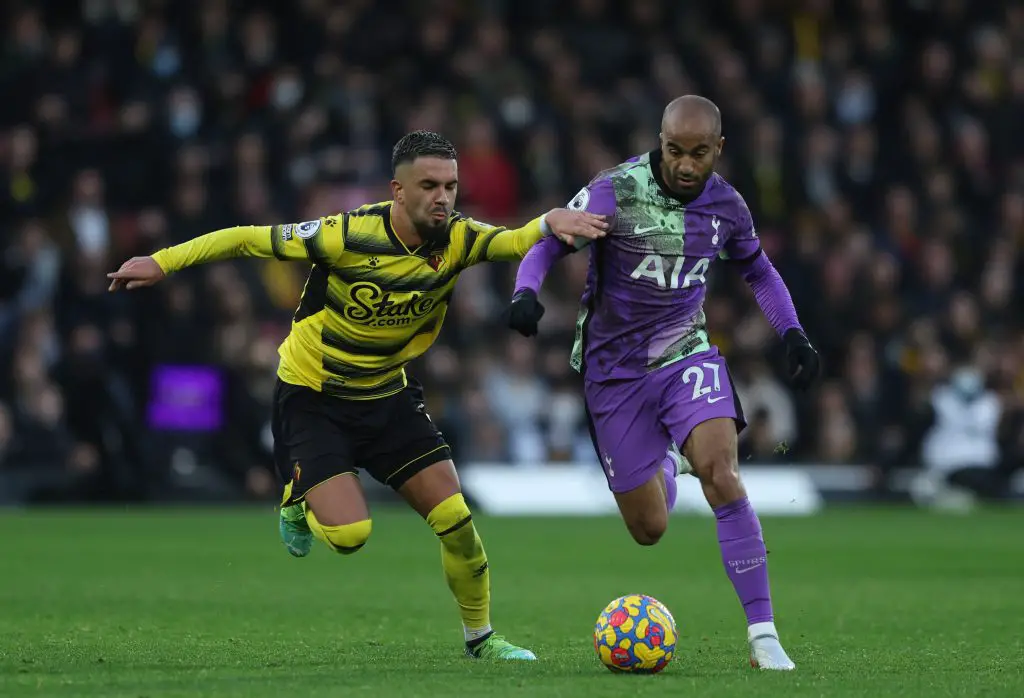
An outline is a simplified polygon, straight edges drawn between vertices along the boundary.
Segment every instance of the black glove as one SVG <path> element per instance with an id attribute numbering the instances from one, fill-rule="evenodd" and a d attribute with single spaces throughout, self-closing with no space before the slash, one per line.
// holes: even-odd
<path id="1" fill-rule="evenodd" d="M 538 301 L 536 293 L 530 289 L 522 289 L 515 294 L 506 312 L 507 325 L 526 337 L 535 336 L 538 332 L 538 324 L 545 311 L 544 306 Z"/>
<path id="2" fill-rule="evenodd" d="M 820 360 L 817 351 L 813 348 L 805 334 L 797 328 L 790 328 L 783 337 L 785 343 L 788 363 L 788 372 L 791 385 L 796 389 L 802 391 L 806 391 L 818 377 L 820 370 Z"/>

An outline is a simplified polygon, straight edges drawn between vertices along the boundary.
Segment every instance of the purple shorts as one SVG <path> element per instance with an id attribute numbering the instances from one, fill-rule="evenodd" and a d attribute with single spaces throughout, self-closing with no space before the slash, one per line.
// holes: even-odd
<path id="1" fill-rule="evenodd" d="M 638 379 L 585 383 L 585 396 L 592 438 L 611 490 L 617 493 L 633 490 L 646 482 L 657 473 L 672 441 L 682 448 L 692 430 L 700 423 L 717 418 L 730 418 L 736 420 L 738 432 L 745 427 L 741 406 L 735 394 L 725 359 L 713 348 L 656 370 Z"/>

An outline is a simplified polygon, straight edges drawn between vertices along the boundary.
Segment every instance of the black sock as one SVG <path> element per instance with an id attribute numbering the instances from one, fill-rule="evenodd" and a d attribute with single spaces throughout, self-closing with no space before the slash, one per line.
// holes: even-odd
<path id="1" fill-rule="evenodd" d="M 480 637 L 466 642 L 466 646 L 471 650 L 476 648 L 494 634 L 493 630 Z"/>

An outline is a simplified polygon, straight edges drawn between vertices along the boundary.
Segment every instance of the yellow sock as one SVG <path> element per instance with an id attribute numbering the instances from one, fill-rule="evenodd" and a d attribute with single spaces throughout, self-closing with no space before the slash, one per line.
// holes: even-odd
<path id="1" fill-rule="evenodd" d="M 368 539 L 372 529 L 372 521 L 368 519 L 348 524 L 328 526 L 321 524 L 316 518 L 312 510 L 304 505 L 306 520 L 314 537 L 328 545 L 331 549 L 341 554 L 351 554 L 361 549 Z"/>
<path id="2" fill-rule="evenodd" d="M 440 503 L 428 514 L 427 522 L 441 541 L 442 563 L 448 585 L 458 603 L 467 641 L 478 639 L 490 632 L 490 591 L 488 562 L 481 540 L 473 524 L 471 514 L 461 493 L 452 496 Z"/>

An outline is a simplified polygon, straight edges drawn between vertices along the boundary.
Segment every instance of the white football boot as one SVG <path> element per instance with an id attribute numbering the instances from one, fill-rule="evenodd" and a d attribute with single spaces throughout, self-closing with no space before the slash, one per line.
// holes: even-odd
<path id="1" fill-rule="evenodd" d="M 796 667 L 795 663 L 788 657 L 779 640 L 777 631 L 773 622 L 754 623 L 748 627 L 748 640 L 750 647 L 750 662 L 752 667 L 764 670 L 785 671 L 793 671 Z"/>
<path id="2" fill-rule="evenodd" d="M 682 455 L 678 446 L 673 441 L 668 448 L 667 455 L 673 462 L 675 466 L 675 477 L 682 475 L 687 474 L 695 475 L 692 466 L 686 457 Z"/>

